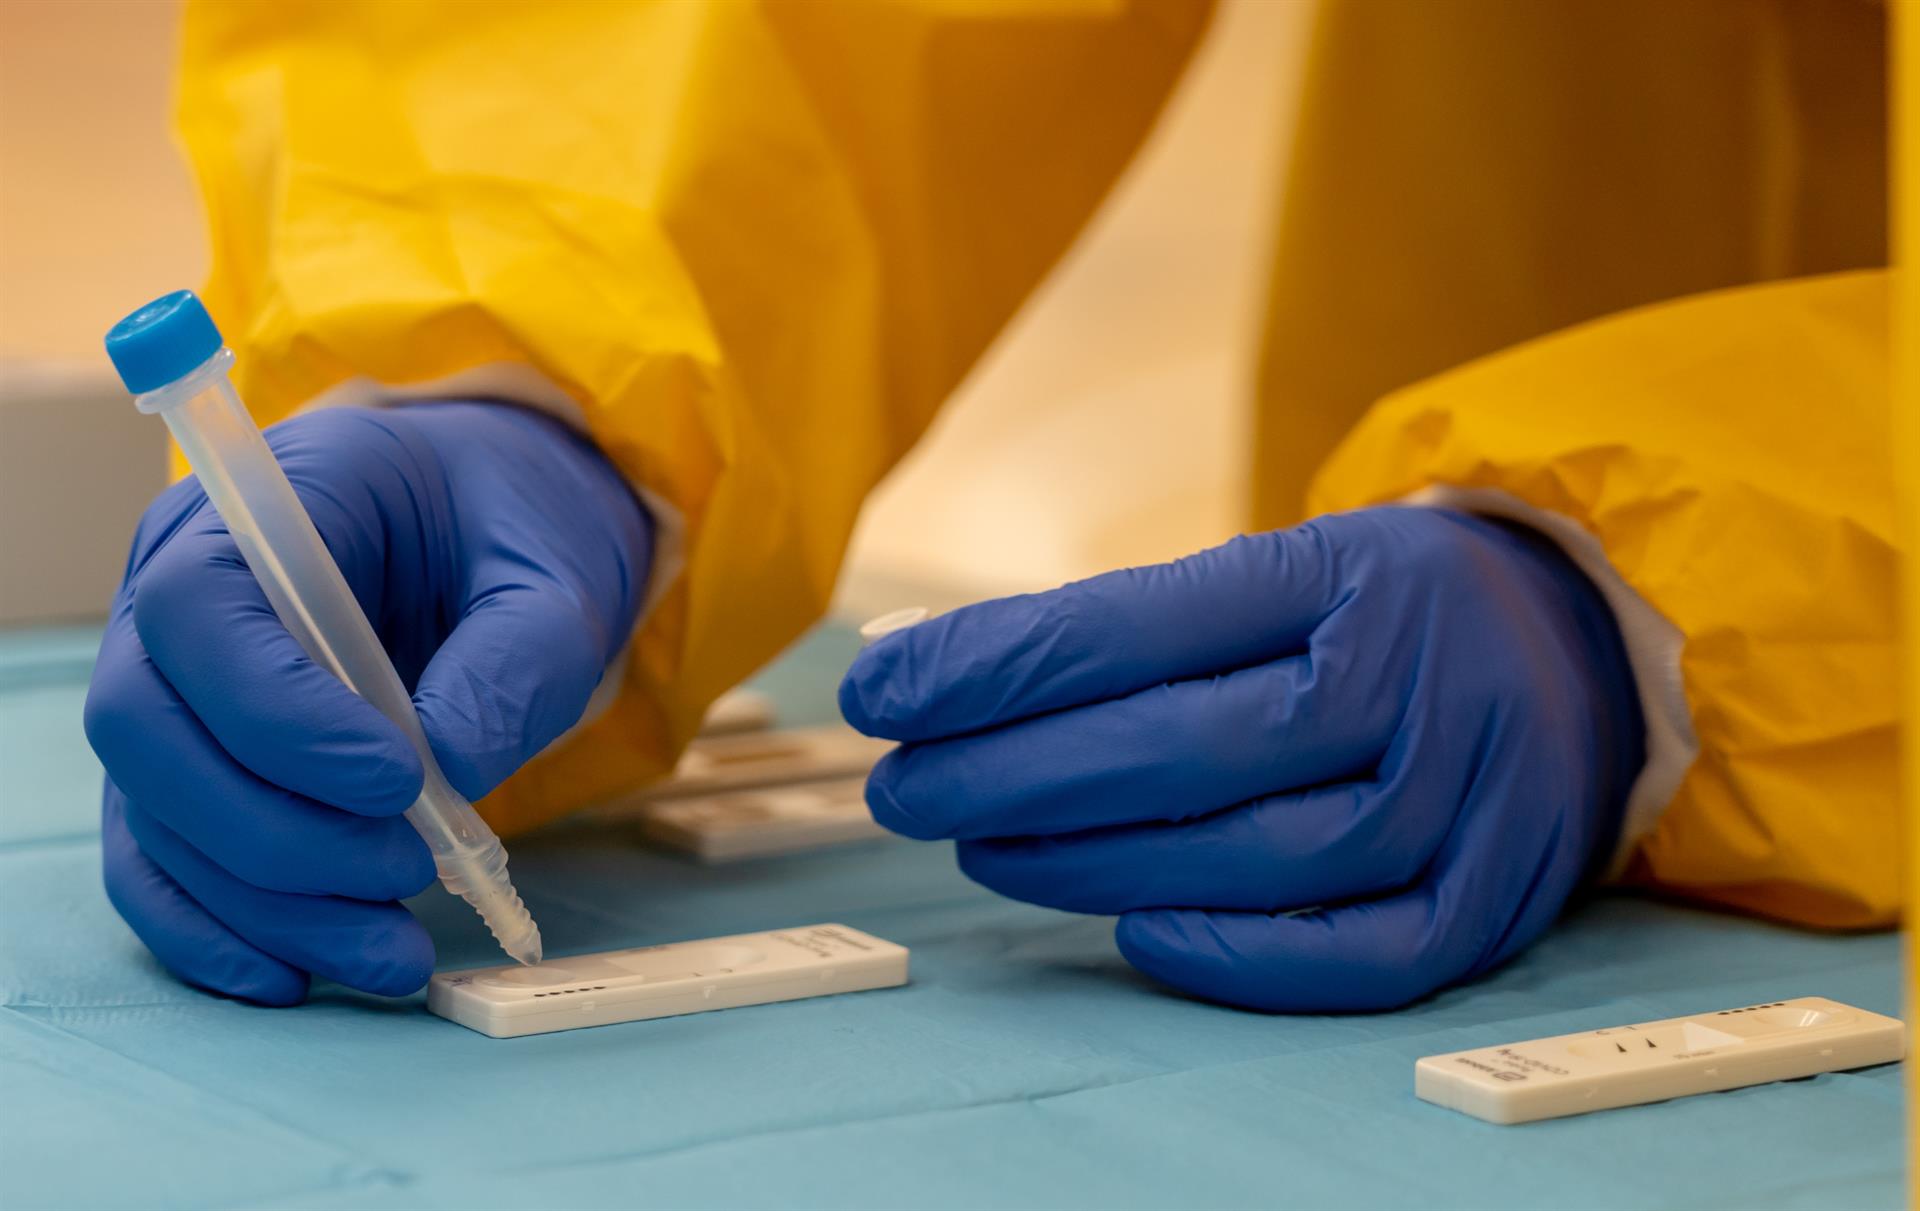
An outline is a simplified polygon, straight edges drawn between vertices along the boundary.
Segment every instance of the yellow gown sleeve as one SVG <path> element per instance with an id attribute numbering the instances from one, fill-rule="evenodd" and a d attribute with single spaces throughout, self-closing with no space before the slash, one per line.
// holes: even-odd
<path id="1" fill-rule="evenodd" d="M 354 379 L 406 389 L 493 365 L 528 369 L 563 394 L 602 449 L 683 527 L 683 567 L 636 635 L 624 692 L 608 713 L 529 765 L 481 805 L 496 826 L 518 829 L 628 789 L 666 766 L 713 697 L 761 665 L 823 611 L 859 504 L 1078 230 L 1147 130 L 1206 22 L 1205 0 L 542 0 L 283 0 L 259 5 L 202 1 L 188 9 L 177 116 L 209 210 L 215 263 L 205 299 L 239 355 L 240 390 L 264 423 Z"/>
<path id="2" fill-rule="evenodd" d="M 1263 528 L 1297 522 L 1312 472 L 1373 402 L 1391 391 L 1521 341 L 1633 307 L 1732 286 L 1886 265 L 1886 5 L 1799 0 L 1682 3 L 1654 0 L 1320 0 L 1272 264 L 1255 446 L 1254 515 Z"/>
<path id="3" fill-rule="evenodd" d="M 1700 749 L 1675 795 L 1634 854 L 1628 877 L 1680 893 L 1810 924 L 1845 928 L 1893 924 L 1901 903 L 1900 835 L 1896 786 L 1896 549 L 1889 427 L 1886 273 L 1865 271 L 1715 292 L 1598 321 L 1466 365 L 1384 398 L 1335 452 L 1310 490 L 1315 512 L 1396 500 L 1432 485 L 1497 490 L 1574 521 L 1599 540 L 1613 569 L 1683 635 L 1678 671 Z"/>

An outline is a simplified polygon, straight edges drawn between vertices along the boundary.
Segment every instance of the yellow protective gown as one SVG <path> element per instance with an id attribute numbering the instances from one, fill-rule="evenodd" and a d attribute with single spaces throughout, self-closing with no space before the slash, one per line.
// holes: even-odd
<path id="1" fill-rule="evenodd" d="M 530 367 L 566 397 L 611 458 L 684 524 L 685 565 L 638 634 L 625 692 L 612 712 L 524 770 L 481 806 L 498 825 L 519 828 L 628 788 L 661 769 L 716 693 L 769 657 L 823 610 L 857 506 L 1080 226 L 1142 136 L 1203 26 L 1205 5 L 1185 0 L 763 0 L 753 3 L 208 3 L 188 10 L 180 120 L 214 219 L 211 307 L 241 354 L 242 393 L 270 421 L 354 377 L 413 388 L 491 365 Z M 1884 283 L 1872 273 L 1790 282 L 1661 305 L 1532 343 L 1412 387 L 1413 381 L 1581 320 L 1694 292 L 1881 263 L 1880 12 L 1869 4 L 1339 0 L 1322 13 L 1277 259 L 1256 474 L 1263 523 L 1296 517 L 1307 473 L 1327 455 L 1312 508 L 1397 499 L 1427 485 L 1491 488 L 1572 519 L 1599 539 L 1616 571 L 1685 635 L 1680 672 L 1701 755 L 1636 858 L 1635 874 L 1687 893 L 1820 924 L 1884 924 L 1894 913 L 1891 502 L 1884 448 Z"/>
<path id="2" fill-rule="evenodd" d="M 824 611 L 860 503 L 1079 229 L 1144 135 L 1204 24 L 1205 9 L 1182 0 L 933 0 L 896 4 L 674 0 L 281 0 L 258 4 L 209 1 L 187 9 L 178 118 L 209 209 L 214 266 L 205 300 L 238 355 L 239 390 L 266 423 L 356 376 L 402 388 L 497 364 L 530 366 L 572 400 L 601 448 L 684 527 L 682 568 L 635 638 L 624 695 L 569 743 L 536 759 L 480 806 L 495 826 L 515 830 L 618 793 L 665 769 L 711 699 L 755 670 Z"/>
<path id="3" fill-rule="evenodd" d="M 1910 550 L 1920 527 L 1920 412 L 1920 285 L 1910 271 L 1894 274 L 1891 320 L 1894 470 L 1896 479 L 1897 527 L 1904 551 Z M 1920 133 L 1920 12 L 1906 4 L 1892 14 L 1893 58 L 1903 68 L 1895 73 L 1892 112 L 1896 130 Z M 1893 157 L 1893 249 L 1898 264 L 1908 264 L 1920 235 L 1920 147 L 1910 133 L 1900 140 Z M 1910 638 L 1920 631 L 1920 585 L 1912 559 L 1902 562 L 1901 627 L 1902 720 L 1920 716 L 1920 647 Z M 1902 758 L 1907 904 L 1920 903 L 1920 746 L 1905 742 Z M 1920 1203 L 1920 1188 L 1914 1180 L 1915 1159 L 1920 1156 L 1920 1115 L 1908 1113 L 1908 1204 Z M 1905 962 L 1905 1005 L 1920 1005 L 1920 965 L 1909 937 Z M 1920 1066 L 1908 1063 L 1906 1084 L 1909 1107 L 1920 1098 Z M 1910 1027 L 1908 1055 L 1914 1054 Z"/>
<path id="4" fill-rule="evenodd" d="M 1573 519 L 1601 540 L 1611 565 L 1685 637 L 1678 669 L 1701 750 L 1628 874 L 1685 894 L 1828 927 L 1893 924 L 1901 901 L 1896 773 L 1895 552 L 1888 439 L 1885 275 L 1805 276 L 1886 264 L 1886 10 L 1864 0 L 1746 0 L 1732 4 L 1636 0 L 1432 0 L 1417 5 L 1344 0 L 1321 8 L 1274 266 L 1256 450 L 1258 524 L 1398 498 L 1429 484 L 1492 488 Z M 1627 308 L 1693 296 L 1511 349 L 1517 342 Z"/>

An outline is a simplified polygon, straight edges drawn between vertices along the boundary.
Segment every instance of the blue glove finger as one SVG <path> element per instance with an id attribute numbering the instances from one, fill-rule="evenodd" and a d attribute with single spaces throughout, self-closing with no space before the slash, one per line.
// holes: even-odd
<path id="1" fill-rule="evenodd" d="M 567 592 L 535 569 L 523 568 L 519 583 L 499 583 L 473 606 L 428 663 L 414 694 L 415 707 L 437 760 L 451 785 L 470 800 L 481 798 L 580 719 L 620 640 L 586 600 Z"/>
<path id="2" fill-rule="evenodd" d="M 427 487 L 435 462 L 411 447 L 387 408 L 322 408 L 284 420 L 264 430 L 264 437 L 364 612 L 380 631 L 384 607 L 407 603 L 428 571 L 446 524 L 438 494 Z"/>
<path id="3" fill-rule="evenodd" d="M 851 726 L 871 735 L 912 742 L 969 732 L 1059 709 L 1126 695 L 1165 682 L 1196 678 L 1302 651 L 1312 630 L 1339 601 L 1327 532 L 1346 523 L 1336 516 L 1285 531 L 1241 537 L 1173 563 L 1109 573 L 1046 592 L 971 605 L 884 638 L 859 654 L 839 688 L 840 709 Z"/>
<path id="4" fill-rule="evenodd" d="M 124 615 L 110 624 L 89 690 L 84 719 L 86 734 L 112 780 L 135 803 L 160 818 L 218 864 L 256 886 L 290 892 L 332 893 L 379 901 L 416 894 L 436 878 L 429 850 L 403 817 L 363 817 L 319 803 L 259 779 L 237 764 L 216 742 L 142 652 Z"/>
<path id="5" fill-rule="evenodd" d="M 1436 903 L 1434 885 L 1427 884 L 1393 897 L 1304 913 L 1296 916 L 1183 909 L 1153 909 L 1126 913 L 1116 925 L 1116 940 L 1124 957 L 1143 973 L 1190 994 L 1227 1004 L 1276 1012 L 1378 1011 L 1402 1006 L 1470 974 L 1473 938 L 1451 928 Z"/>
<path id="6" fill-rule="evenodd" d="M 277 1007 L 298 1004 L 308 994 L 308 974 L 257 950 L 213 918 L 142 852 L 123 822 L 124 798 L 109 780 L 103 792 L 102 860 L 105 889 L 117 912 L 161 963 L 181 980 L 217 993 Z"/>
<path id="7" fill-rule="evenodd" d="M 588 442 L 550 417 L 518 409 L 450 404 L 426 406 L 414 415 L 423 433 L 465 434 L 479 418 L 512 434 L 516 474 L 487 483 L 486 499 L 469 503 L 469 512 L 488 521 L 487 542 L 470 556 L 463 579 L 459 621 L 425 666 L 415 689 L 415 703 L 433 751 L 452 785 L 470 799 L 485 795 L 579 720 L 600 680 L 634 629 L 652 558 L 652 522 L 617 469 Z M 590 519 L 592 538 L 581 538 L 582 518 Z"/>
<path id="8" fill-rule="evenodd" d="M 420 794 L 423 775 L 418 757 L 399 729 L 328 671 L 312 661 L 276 617 L 225 526 L 211 510 L 201 510 L 150 559 L 135 587 L 132 615 L 140 646 L 227 753 L 262 779 L 320 802 L 367 815 L 395 815 L 405 810 Z M 114 658 L 132 654 L 113 648 Z"/>
<path id="9" fill-rule="evenodd" d="M 1430 735 L 1447 721 L 1434 721 L 1397 736 L 1376 781 L 1331 784 L 1264 798 L 1193 820 L 1126 825 L 1047 837 L 1018 837 L 963 841 L 956 847 L 960 867 L 970 878 L 1003 895 L 1055 909 L 1111 915 L 1142 908 L 1204 906 L 1214 909 L 1269 912 L 1382 895 L 1407 887 L 1427 868 L 1445 841 L 1472 771 L 1445 740 Z"/>
<path id="10" fill-rule="evenodd" d="M 891 830 L 918 839 L 1044 835 L 1124 823 L 1190 819 L 1278 791 L 1346 778 L 1372 768 L 1385 750 L 1395 723 L 1392 698 L 1379 694 L 1354 696 L 1324 679 L 1322 666 L 1298 655 L 1203 681 L 1176 682 L 1120 698 L 934 743 L 902 745 L 876 763 L 866 791 L 875 820 Z"/>
<path id="11" fill-rule="evenodd" d="M 1143 972 L 1194 995 L 1237 1005 L 1274 1011 L 1384 1010 L 1399 1006 L 1506 961 L 1548 927 L 1583 874 L 1592 838 L 1585 829 L 1567 827 L 1568 810 L 1560 799 L 1577 791 L 1542 783 L 1521 756 L 1540 738 L 1521 720 L 1507 720 L 1488 736 L 1489 759 L 1476 767 L 1476 792 L 1487 781 L 1482 809 L 1459 818 L 1420 884 L 1403 893 L 1294 915 L 1154 909 L 1126 913 L 1115 936 L 1125 957 Z"/>
<path id="12" fill-rule="evenodd" d="M 433 971 L 434 951 L 429 935 L 405 907 L 395 901 L 375 902 L 331 896 L 310 896 L 271 891 L 240 881 L 212 862 L 131 800 L 124 806 L 126 826 L 143 851 L 200 906 L 252 946 L 292 966 L 368 993 L 397 997 L 420 989 Z"/>

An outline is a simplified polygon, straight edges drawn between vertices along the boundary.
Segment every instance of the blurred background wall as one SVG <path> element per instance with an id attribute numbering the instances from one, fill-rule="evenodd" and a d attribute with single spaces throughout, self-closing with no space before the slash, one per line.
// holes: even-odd
<path id="1" fill-rule="evenodd" d="M 854 616 L 902 604 L 948 605 L 999 593 L 1039 588 L 1115 566 L 1166 559 L 1223 539 L 1242 525 L 1251 374 L 1270 219 L 1312 0 L 1225 0 L 1203 50 L 1149 144 L 1081 240 L 955 397 L 928 438 L 867 503 L 843 579 L 841 608 Z M 139 511 L 164 481 L 163 427 L 136 414 L 112 381 L 98 342 L 106 326 L 141 300 L 203 279 L 207 246 L 197 199 L 168 125 L 177 4 L 172 0 L 0 0 L 0 509 L 0 623 L 95 616 L 103 612 Z"/>

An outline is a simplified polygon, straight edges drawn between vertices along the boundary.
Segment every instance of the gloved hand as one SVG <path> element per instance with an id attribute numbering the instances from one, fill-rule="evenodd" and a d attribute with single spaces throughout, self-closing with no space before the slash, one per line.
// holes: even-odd
<path id="1" fill-rule="evenodd" d="M 86 734 L 107 770 L 103 807 L 104 876 L 112 904 L 162 963 L 190 984 L 269 1005 L 303 1000 L 311 972 L 372 993 L 398 995 L 421 987 L 434 965 L 430 938 L 398 900 L 427 888 L 436 876 L 426 845 L 401 815 L 422 789 L 422 765 L 398 729 L 303 652 L 278 620 L 196 480 L 167 489 L 144 514 L 108 625 L 85 709 Z M 649 566 L 652 523 L 616 470 L 593 446 L 549 418 L 505 404 L 445 403 L 312 412 L 270 428 L 266 437 L 408 687 L 437 760 L 456 790 L 477 800 L 576 721 L 635 621 Z"/>
<path id="2" fill-rule="evenodd" d="M 1070 911 L 1119 914 L 1117 944 L 1135 967 L 1179 989 L 1226 1003 L 1279 1011 L 1387 1009 L 1485 971 L 1537 939 L 1614 844 L 1626 795 L 1643 762 L 1644 730 L 1633 679 L 1612 614 L 1597 591 L 1551 542 L 1522 527 L 1432 509 L 1380 508 L 1321 518 L 1294 529 L 1246 537 L 1169 565 L 1116 572 L 1049 592 L 973 605 L 881 639 L 856 659 L 839 691 L 843 714 L 859 731 L 904 742 L 874 768 L 866 794 L 877 821 L 914 839 L 956 838 L 963 872 L 1007 896 Z"/>

